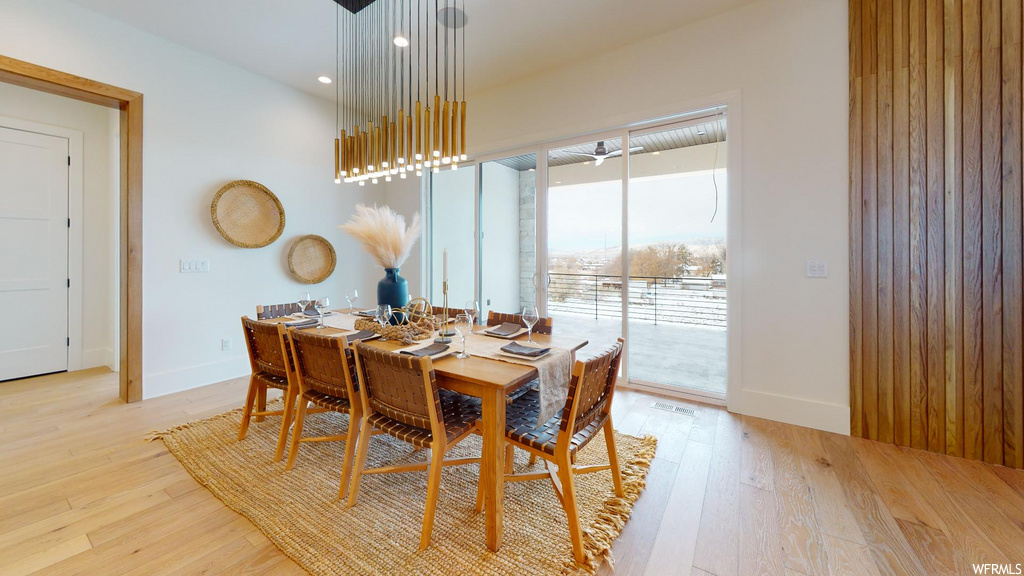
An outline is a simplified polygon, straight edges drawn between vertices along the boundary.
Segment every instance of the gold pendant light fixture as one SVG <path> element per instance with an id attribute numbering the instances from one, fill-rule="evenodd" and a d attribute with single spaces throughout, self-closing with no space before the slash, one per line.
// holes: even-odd
<path id="1" fill-rule="evenodd" d="M 393 175 L 402 178 L 444 168 L 458 169 L 458 163 L 467 160 L 465 81 L 465 23 L 464 0 L 438 0 L 335 0 L 340 7 L 336 15 L 336 96 L 335 183 L 391 182 Z"/>

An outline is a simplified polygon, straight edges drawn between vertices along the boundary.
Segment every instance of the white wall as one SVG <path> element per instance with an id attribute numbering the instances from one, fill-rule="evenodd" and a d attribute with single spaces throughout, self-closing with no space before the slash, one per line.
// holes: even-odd
<path id="1" fill-rule="evenodd" d="M 742 389 L 732 407 L 744 413 L 844 433 L 849 429 L 848 289 L 848 98 L 847 5 L 845 0 L 766 0 L 573 64 L 470 96 L 469 143 L 475 153 L 493 152 L 688 111 L 687 106 L 717 94 L 740 90 L 742 121 L 742 270 L 729 280 L 742 282 L 742 325 L 732 327 L 742 333 Z M 830 278 L 805 279 L 804 260 L 812 258 L 828 260 Z M 418 195 L 393 192 L 392 205 L 402 210 L 399 199 L 418 205 Z"/>
<path id="2" fill-rule="evenodd" d="M 325 236 L 338 250 L 338 266 L 332 278 L 308 289 L 315 294 L 330 296 L 343 307 L 344 290 L 352 284 L 366 290 L 376 284 L 365 277 L 371 268 L 361 250 L 336 227 L 348 219 L 353 205 L 369 196 L 361 189 L 333 184 L 334 104 L 314 97 L 182 47 L 61 0 L 5 0 L 0 6 L 0 54 L 144 93 L 144 257 L 143 346 L 144 394 L 145 398 L 215 382 L 249 372 L 239 317 L 253 314 L 256 304 L 292 301 L 305 286 L 289 278 L 285 261 L 289 241 L 309 232 Z M 283 236 L 265 249 L 249 250 L 233 247 L 220 237 L 210 222 L 210 200 L 219 187 L 234 179 L 254 179 L 269 187 L 283 201 L 288 222 Z M 178 274 L 178 258 L 210 258 L 212 271 L 207 274 Z M 233 350 L 221 352 L 221 338 L 232 338 Z"/>
<path id="3" fill-rule="evenodd" d="M 82 259 L 82 368 L 113 366 L 116 330 L 113 313 L 116 308 L 116 270 L 115 261 L 118 181 L 117 132 L 111 129 L 117 127 L 118 112 L 104 107 L 52 95 L 0 82 L 0 116 L 81 131 L 83 136 L 83 169 L 83 242 L 81 247 Z"/>

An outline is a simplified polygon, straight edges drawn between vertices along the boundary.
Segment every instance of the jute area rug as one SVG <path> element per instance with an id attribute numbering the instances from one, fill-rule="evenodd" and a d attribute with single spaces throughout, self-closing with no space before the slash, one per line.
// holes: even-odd
<path id="1" fill-rule="evenodd" d="M 645 487 L 645 478 L 656 449 L 656 439 L 616 434 L 626 497 L 616 498 L 609 471 L 576 476 L 587 557 L 585 566 L 574 563 L 565 515 L 549 480 L 506 484 L 504 506 L 504 539 L 499 553 L 490 552 L 485 545 L 485 517 L 474 510 L 478 473 L 478 465 L 446 467 L 443 475 L 431 546 L 423 552 L 417 551 L 426 496 L 426 472 L 363 476 L 358 505 L 348 510 L 338 496 L 344 442 L 302 443 L 294 469 L 286 472 L 284 462 L 271 463 L 280 422 L 276 417 L 250 426 L 246 440 L 237 441 L 240 409 L 157 434 L 194 478 L 232 509 L 247 517 L 285 553 L 313 575 L 352 574 L 543 575 L 592 573 L 602 561 L 612 562 L 610 548 L 631 513 L 632 506 Z M 427 454 L 384 434 L 371 438 L 367 467 L 424 460 Z M 347 416 L 330 412 L 307 416 L 304 437 L 336 434 L 347 426 Z M 607 451 L 601 435 L 578 453 L 578 465 L 607 463 Z M 449 458 L 479 456 L 482 442 L 474 435 L 449 452 Z M 530 468 L 527 454 L 516 449 L 515 467 L 517 472 Z"/>

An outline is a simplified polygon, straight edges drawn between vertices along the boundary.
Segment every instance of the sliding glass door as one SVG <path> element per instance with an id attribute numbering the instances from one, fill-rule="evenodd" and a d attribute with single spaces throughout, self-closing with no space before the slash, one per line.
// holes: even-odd
<path id="1" fill-rule="evenodd" d="M 536 153 L 465 165 L 456 171 L 450 170 L 432 174 L 428 211 L 430 215 L 429 240 L 429 290 L 431 302 L 438 307 L 443 301 L 443 254 L 448 251 L 448 304 L 450 308 L 465 309 L 477 302 L 481 312 L 481 321 L 485 322 L 489 311 L 519 313 L 527 305 L 534 306 L 536 300 Z"/>
<path id="2" fill-rule="evenodd" d="M 536 229 L 536 154 L 527 154 L 480 163 L 480 263 L 480 307 L 484 320 L 489 312 L 520 313 L 525 305 L 535 306 Z"/>
<path id="3" fill-rule="evenodd" d="M 456 308 L 478 300 L 483 319 L 488 311 L 517 312 L 533 304 L 553 320 L 555 334 L 587 339 L 591 344 L 580 352 L 580 358 L 605 349 L 621 336 L 627 339 L 627 352 L 621 369 L 631 384 L 715 399 L 725 398 L 727 358 L 727 229 L 728 203 L 726 113 L 724 106 L 693 114 L 680 121 L 620 131 L 483 160 L 455 171 L 432 175 L 431 205 L 432 300 L 440 304 L 442 249 L 449 250 L 449 305 Z"/>
<path id="4" fill-rule="evenodd" d="M 701 395 L 725 397 L 726 385 L 726 243 L 727 185 L 725 173 L 724 117 L 716 116 L 704 120 L 630 132 L 627 245 L 629 265 L 627 330 L 629 337 L 627 364 L 630 381 L 661 387 L 679 388 Z"/>
<path id="5" fill-rule="evenodd" d="M 620 138 L 608 138 L 552 149 L 547 152 L 547 230 L 546 311 L 557 333 L 588 339 L 593 345 L 584 350 L 584 355 L 591 350 L 602 350 L 621 336 L 623 311 L 621 279 L 622 269 L 622 179 L 624 163 Z"/>
<path id="6" fill-rule="evenodd" d="M 447 170 L 431 175 L 430 235 L 430 302 L 436 306 L 442 305 L 443 260 L 445 249 L 448 253 L 448 303 L 451 308 L 461 307 L 467 300 L 472 301 L 476 294 L 475 265 L 477 254 L 475 239 L 477 205 L 474 169 Z"/>

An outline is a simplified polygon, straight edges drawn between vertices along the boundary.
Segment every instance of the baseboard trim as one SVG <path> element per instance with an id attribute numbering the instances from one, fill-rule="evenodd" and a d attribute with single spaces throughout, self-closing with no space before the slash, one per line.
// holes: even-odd
<path id="1" fill-rule="evenodd" d="M 746 389 L 744 389 L 738 412 L 742 414 L 845 435 L 850 434 L 850 408 L 846 406 Z"/>
<path id="2" fill-rule="evenodd" d="M 196 365 L 160 373 L 144 375 L 143 399 L 148 399 L 241 377 L 251 373 L 248 358 L 244 356 L 205 364 Z"/>
<path id="3" fill-rule="evenodd" d="M 113 350 L 110 348 L 94 348 L 92 349 L 86 349 L 82 351 L 81 361 L 81 365 L 79 369 L 86 369 L 104 366 L 113 369 Z"/>

